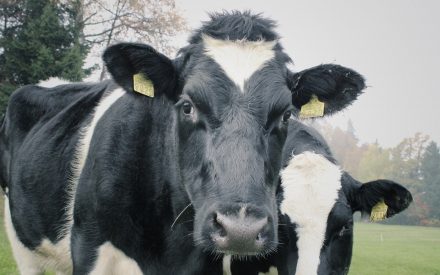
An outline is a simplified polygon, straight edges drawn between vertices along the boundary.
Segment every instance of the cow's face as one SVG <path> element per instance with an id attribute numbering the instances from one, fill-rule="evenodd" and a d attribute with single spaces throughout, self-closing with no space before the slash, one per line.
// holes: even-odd
<path id="1" fill-rule="evenodd" d="M 184 185 L 196 211 L 195 239 L 202 245 L 210 247 L 216 251 L 233 254 L 258 254 L 272 250 L 277 242 L 277 215 L 275 193 L 281 159 L 280 155 L 287 133 L 287 122 L 292 113 L 291 92 L 287 85 L 285 61 L 276 57 L 275 42 L 237 41 L 236 42 L 220 40 L 205 36 L 195 54 L 189 57 L 186 70 L 182 73 L 186 76 L 181 96 L 176 105 L 180 168 Z"/>
<path id="2" fill-rule="evenodd" d="M 352 178 L 349 174 L 342 172 L 338 166 L 328 160 L 324 156 L 310 152 L 305 152 L 292 158 L 287 166 L 281 173 L 284 192 L 281 204 L 281 212 L 289 217 L 290 222 L 295 223 L 296 243 L 298 261 L 295 267 L 291 267 L 292 273 L 294 269 L 297 274 L 347 274 L 351 262 L 353 239 L 353 212 L 360 211 L 369 214 L 374 206 L 382 200 L 388 205 L 387 218 L 407 208 L 412 200 L 410 192 L 399 184 L 386 180 L 379 180 L 362 184 Z"/>
<path id="3" fill-rule="evenodd" d="M 194 228 L 194 241 L 209 251 L 237 255 L 263 255 L 273 250 L 277 244 L 277 211 L 275 193 L 281 161 L 281 151 L 287 135 L 287 120 L 295 108 L 309 101 L 313 94 L 326 103 L 325 114 L 339 110 L 353 101 L 364 87 L 363 77 L 353 71 L 336 65 L 324 65 L 294 74 L 287 70 L 286 63 L 290 59 L 282 52 L 275 33 L 271 30 L 272 22 L 253 16 L 234 15 L 213 18 L 213 23 L 205 27 L 191 39 L 191 44 L 182 50 L 182 55 L 172 62 L 148 46 L 136 44 L 121 44 L 110 47 L 104 54 L 104 59 L 110 72 L 117 83 L 129 91 L 133 91 L 132 74 L 141 73 L 153 81 L 158 101 L 169 100 L 174 104 L 173 115 L 175 119 L 177 162 L 182 186 L 195 211 Z M 218 35 L 225 26 L 231 28 L 231 35 Z M 249 29 L 249 19 L 258 21 L 253 31 Z M 215 21 L 227 21 L 234 17 L 232 21 L 220 23 Z M 241 36 L 234 32 L 246 33 Z"/>

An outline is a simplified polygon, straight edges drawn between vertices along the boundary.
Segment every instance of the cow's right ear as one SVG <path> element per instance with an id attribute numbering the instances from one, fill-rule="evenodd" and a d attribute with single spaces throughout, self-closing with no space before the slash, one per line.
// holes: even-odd
<path id="1" fill-rule="evenodd" d="M 172 99 L 176 98 L 178 79 L 178 75 L 172 61 L 164 55 L 156 51 L 153 47 L 144 44 L 130 43 L 121 43 L 108 47 L 103 54 L 103 59 L 106 66 L 116 83 L 129 92 L 134 92 L 134 83 L 133 76 L 140 73 L 145 78 L 151 80 L 154 88 L 154 95 L 165 94 Z"/>
<path id="2" fill-rule="evenodd" d="M 324 64 L 295 73 L 288 71 L 287 82 L 292 94 L 292 104 L 299 109 L 304 105 L 310 102 L 313 97 L 324 103 L 324 108 L 323 115 L 332 114 L 343 109 L 355 101 L 365 87 L 365 83 L 364 79 L 360 74 L 353 70 L 336 64 Z"/>
<path id="3" fill-rule="evenodd" d="M 387 208 L 386 213 L 385 212 L 387 218 L 392 216 L 402 211 L 408 207 L 412 201 L 412 195 L 405 187 L 395 182 L 388 180 L 381 179 L 361 184 L 356 187 L 350 203 L 353 209 L 361 211 L 361 212 L 371 214 L 372 210 L 378 203 L 382 202 L 386 204 Z"/>

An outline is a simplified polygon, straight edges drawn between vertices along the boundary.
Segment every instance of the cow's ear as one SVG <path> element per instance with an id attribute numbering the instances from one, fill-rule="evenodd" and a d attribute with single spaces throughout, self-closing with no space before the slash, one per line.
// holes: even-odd
<path id="1" fill-rule="evenodd" d="M 176 89 L 178 81 L 178 75 L 172 61 L 164 55 L 156 51 L 153 47 L 144 44 L 128 43 L 121 43 L 108 47 L 103 54 L 103 59 L 106 66 L 116 83 L 129 92 L 134 92 L 134 76 L 139 74 L 142 76 L 141 80 L 152 81 L 155 96 L 159 94 L 165 94 L 171 98 L 176 98 Z"/>
<path id="2" fill-rule="evenodd" d="M 371 214 L 373 208 L 382 202 L 386 204 L 386 218 L 390 217 L 406 209 L 412 201 L 412 195 L 406 188 L 399 184 L 389 180 L 376 180 L 362 184 L 356 188 L 353 198 L 355 200 L 350 202 L 354 210 L 358 210 L 366 213 Z"/>
<path id="3" fill-rule="evenodd" d="M 331 64 L 323 64 L 300 72 L 288 74 L 288 85 L 292 93 L 292 104 L 299 109 L 310 101 L 314 96 L 324 103 L 324 115 L 331 114 L 343 109 L 355 101 L 365 87 L 365 82 L 363 77 L 358 73 L 348 68 L 339 65 Z"/>

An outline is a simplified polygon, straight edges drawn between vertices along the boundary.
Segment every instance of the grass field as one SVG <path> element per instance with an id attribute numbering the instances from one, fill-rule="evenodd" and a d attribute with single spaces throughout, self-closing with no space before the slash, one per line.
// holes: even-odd
<path id="1" fill-rule="evenodd" d="M 430 275 L 440 275 L 440 228 L 433 228 L 410 226 L 398 226 L 357 223 L 355 226 L 355 232 L 354 253 L 350 273 L 350 275 L 373 275 L 377 274 L 384 275 L 390 274 L 395 275 L 413 275 L 417 274 Z M 13 275 L 18 273 L 14 263 L 4 228 L 3 215 L 3 204 L 0 198 L 0 225 L 0 275 Z"/>
<path id="2" fill-rule="evenodd" d="M 352 264 L 350 270 L 350 275 L 394 274 L 402 275 L 419 274 L 440 275 L 440 228 L 435 228 L 412 226 L 401 226 L 359 223 L 355 225 L 355 233 L 354 250 Z"/>

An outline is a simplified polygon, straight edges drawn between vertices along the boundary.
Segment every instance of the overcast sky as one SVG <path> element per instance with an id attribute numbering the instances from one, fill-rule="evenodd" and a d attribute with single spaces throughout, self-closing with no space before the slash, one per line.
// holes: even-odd
<path id="1" fill-rule="evenodd" d="M 331 118 L 330 123 L 345 128 L 347 119 L 351 119 L 361 142 L 372 142 L 377 139 L 383 146 L 395 146 L 405 137 L 413 136 L 417 131 L 429 134 L 433 140 L 440 143 L 440 129 L 438 120 L 440 116 L 440 34 L 440 1 L 382 0 L 355 1 L 351 0 L 313 1 L 251 0 L 223 0 L 219 1 L 187 0 L 176 0 L 191 28 L 200 27 L 200 22 L 209 19 L 206 12 L 237 9 L 262 13 L 278 22 L 278 31 L 282 38 L 281 42 L 294 61 L 296 71 L 323 63 L 335 63 L 353 68 L 365 76 L 369 87 L 365 92 L 349 109 Z M 182 37 L 175 40 L 179 46 L 183 46 L 185 42 Z"/>

